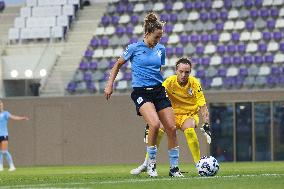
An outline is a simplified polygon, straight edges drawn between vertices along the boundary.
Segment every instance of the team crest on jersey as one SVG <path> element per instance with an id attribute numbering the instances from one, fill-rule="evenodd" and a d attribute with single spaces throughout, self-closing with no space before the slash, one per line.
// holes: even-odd
<path id="1" fill-rule="evenodd" d="M 188 90 L 188 93 L 191 97 L 193 94 L 193 90 L 191 88 Z"/>
<path id="2" fill-rule="evenodd" d="M 158 49 L 157 54 L 160 58 L 162 56 L 162 52 L 163 51 L 159 50 Z"/>

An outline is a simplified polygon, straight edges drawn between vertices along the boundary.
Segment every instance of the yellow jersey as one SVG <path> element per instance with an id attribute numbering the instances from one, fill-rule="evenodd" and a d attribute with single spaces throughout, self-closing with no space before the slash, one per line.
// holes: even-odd
<path id="1" fill-rule="evenodd" d="M 189 114 L 191 115 L 198 114 L 199 108 L 200 107 L 205 105 L 206 101 L 199 81 L 195 77 L 191 76 L 188 77 L 188 83 L 184 86 L 180 86 L 177 80 L 177 75 L 174 75 L 169 77 L 162 83 L 165 88 L 172 105 L 175 114 Z"/>

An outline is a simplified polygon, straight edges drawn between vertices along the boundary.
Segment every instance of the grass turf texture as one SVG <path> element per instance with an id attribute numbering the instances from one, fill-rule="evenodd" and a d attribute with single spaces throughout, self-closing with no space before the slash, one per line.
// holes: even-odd
<path id="1" fill-rule="evenodd" d="M 284 189 L 284 162 L 244 162 L 242 163 L 220 163 L 220 170 L 216 177 L 202 177 L 198 176 L 193 164 L 183 164 L 179 167 L 184 171 L 189 171 L 189 173 L 185 173 L 183 178 L 170 178 L 168 175 L 168 165 L 158 165 L 158 170 L 159 176 L 156 178 L 149 178 L 144 172 L 139 176 L 133 176 L 129 174 L 129 171 L 137 165 L 124 165 L 102 166 L 79 166 L 49 167 L 18 167 L 15 172 L 8 172 L 7 169 L 0 173 L 0 188 L 85 188 L 113 188 L 134 189 L 141 188 L 145 189 L 164 188 L 177 188 L 181 189 L 185 188 L 220 189 L 228 189 L 243 188 L 256 189 L 263 188 Z"/>

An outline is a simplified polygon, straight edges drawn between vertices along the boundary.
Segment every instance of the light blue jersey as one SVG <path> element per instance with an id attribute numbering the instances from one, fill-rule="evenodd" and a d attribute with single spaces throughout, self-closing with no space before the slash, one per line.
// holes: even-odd
<path id="1" fill-rule="evenodd" d="M 7 127 L 8 121 L 11 115 L 8 111 L 4 111 L 0 113 L 0 136 L 8 136 L 8 129 Z"/>
<path id="2" fill-rule="evenodd" d="M 130 60 L 131 64 L 132 72 L 132 87 L 143 87 L 154 86 L 162 84 L 163 80 L 163 78 L 160 71 L 161 66 L 165 64 L 165 47 L 161 44 L 158 43 L 153 49 L 149 48 L 144 42 L 145 41 L 141 41 L 129 45 L 123 53 L 122 58 L 126 61 Z"/>

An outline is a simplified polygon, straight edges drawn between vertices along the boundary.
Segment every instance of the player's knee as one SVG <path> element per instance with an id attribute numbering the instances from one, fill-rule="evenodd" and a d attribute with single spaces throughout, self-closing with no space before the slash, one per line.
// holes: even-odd
<path id="1" fill-rule="evenodd" d="M 150 127 L 156 129 L 154 130 L 159 130 L 160 126 L 160 123 L 157 121 L 153 122 L 148 124 Z"/>

